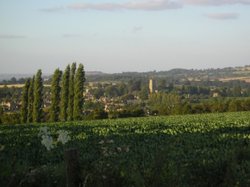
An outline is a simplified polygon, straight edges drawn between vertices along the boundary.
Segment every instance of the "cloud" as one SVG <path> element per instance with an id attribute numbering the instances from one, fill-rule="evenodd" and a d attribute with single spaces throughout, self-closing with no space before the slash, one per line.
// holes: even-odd
<path id="1" fill-rule="evenodd" d="M 208 5 L 212 6 L 229 5 L 241 4 L 244 5 L 250 5 L 250 0 L 182 0 L 183 4 L 198 5 Z"/>
<path id="2" fill-rule="evenodd" d="M 143 27 L 141 26 L 134 26 L 132 30 L 133 33 L 136 33 L 143 30 Z"/>
<path id="3" fill-rule="evenodd" d="M 140 1 L 136 0 L 138 1 L 131 1 L 123 3 L 95 3 L 97 4 L 92 3 L 88 3 L 72 4 L 68 6 L 69 9 L 76 10 L 101 10 L 105 11 L 124 10 L 136 10 L 153 11 L 170 9 L 174 9 L 181 8 L 181 4 L 175 1 L 171 0 L 154 0 Z"/>
<path id="4" fill-rule="evenodd" d="M 4 34 L 0 34 L 0 39 L 22 39 L 27 37 L 23 35 L 18 35 Z"/>
<path id="5" fill-rule="evenodd" d="M 210 14 L 206 14 L 205 16 L 211 19 L 222 20 L 237 19 L 239 16 L 239 14 L 235 13 L 208 13 Z"/>
<path id="6" fill-rule="evenodd" d="M 233 5 L 239 4 L 242 5 L 250 5 L 250 0 L 129 0 L 126 2 L 120 3 L 116 2 L 104 3 L 78 3 L 61 6 L 54 7 L 41 9 L 40 10 L 44 12 L 59 12 L 66 9 L 70 10 L 83 11 L 89 10 L 106 11 L 129 10 L 134 10 L 155 11 L 161 11 L 171 9 L 177 9 L 181 8 L 186 5 L 201 6 L 212 6 Z"/>

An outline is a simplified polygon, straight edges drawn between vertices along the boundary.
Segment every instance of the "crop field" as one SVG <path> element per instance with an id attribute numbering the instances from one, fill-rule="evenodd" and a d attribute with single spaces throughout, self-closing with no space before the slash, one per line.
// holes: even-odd
<path id="1" fill-rule="evenodd" d="M 236 113 L 227 113 L 177 116 L 133 118 L 110 120 L 104 120 L 39 124 L 13 125 L 0 125 L 0 186 L 66 186 L 66 173 L 64 157 L 64 151 L 75 147 L 79 153 L 79 161 L 81 186 L 182 186 L 250 186 L 250 112 L 240 112 Z"/>
<path id="2" fill-rule="evenodd" d="M 6 88 L 4 87 L 11 88 L 21 88 L 25 85 L 23 84 L 0 84 L 0 88 Z M 48 84 L 44 84 L 44 87 L 50 87 L 50 85 Z"/>

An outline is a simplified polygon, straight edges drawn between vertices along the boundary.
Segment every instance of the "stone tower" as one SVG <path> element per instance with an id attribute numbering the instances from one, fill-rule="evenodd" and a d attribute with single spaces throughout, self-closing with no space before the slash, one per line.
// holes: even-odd
<path id="1" fill-rule="evenodd" d="M 150 94 L 155 93 L 153 92 L 157 92 L 156 87 L 156 81 L 152 78 L 150 78 L 149 81 L 149 90 Z"/>

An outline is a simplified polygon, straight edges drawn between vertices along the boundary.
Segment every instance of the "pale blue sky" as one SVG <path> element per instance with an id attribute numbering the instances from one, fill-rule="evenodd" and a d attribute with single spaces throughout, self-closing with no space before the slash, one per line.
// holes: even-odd
<path id="1" fill-rule="evenodd" d="M 67 64 L 75 61 L 84 64 L 87 71 L 102 71 L 107 73 L 130 71 L 150 71 L 155 70 L 160 71 L 178 68 L 198 69 L 250 65 L 250 0 L 119 0 L 19 0 L 0 0 L 0 73 L 33 73 L 40 68 L 46 73 L 52 73 L 56 67 L 64 69 Z"/>

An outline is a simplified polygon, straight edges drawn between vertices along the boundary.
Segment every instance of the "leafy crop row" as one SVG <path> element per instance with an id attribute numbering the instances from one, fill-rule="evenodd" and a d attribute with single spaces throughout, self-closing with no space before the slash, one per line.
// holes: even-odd
<path id="1" fill-rule="evenodd" d="M 64 150 L 74 147 L 78 149 L 80 157 L 81 177 L 85 186 L 201 186 L 250 186 L 250 113 L 245 111 L 240 113 L 210 114 L 163 117 L 135 118 L 125 119 L 89 121 L 58 123 L 5 126 L 0 126 L 0 186 L 12 185 L 31 186 L 34 182 L 36 186 L 64 186 L 65 182 Z M 49 150 L 41 143 L 41 139 L 38 135 L 41 128 L 46 126 L 54 142 L 53 148 Z M 58 132 L 67 132 L 70 138 L 66 144 L 58 143 Z M 44 179 L 42 183 L 39 179 L 42 175 Z"/>

